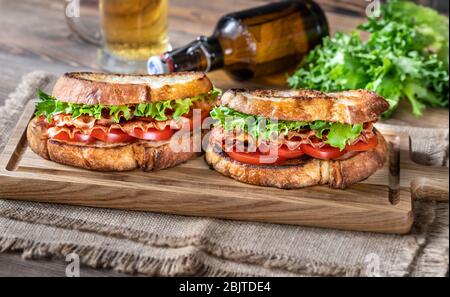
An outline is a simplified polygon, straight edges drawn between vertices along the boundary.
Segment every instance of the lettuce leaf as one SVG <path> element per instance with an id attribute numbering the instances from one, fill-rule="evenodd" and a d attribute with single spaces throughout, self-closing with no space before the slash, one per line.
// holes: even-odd
<path id="1" fill-rule="evenodd" d="M 194 101 L 201 100 L 214 101 L 221 94 L 221 90 L 215 88 L 209 92 L 194 97 L 183 99 L 175 100 L 159 101 L 154 103 L 131 105 L 108 106 L 100 104 L 98 105 L 88 105 L 62 102 L 51 96 L 39 89 L 37 91 L 37 97 L 40 99 L 36 105 L 36 116 L 44 115 L 49 123 L 53 115 L 62 114 L 60 113 L 69 114 L 75 119 L 82 115 L 87 115 L 95 117 L 97 119 L 101 119 L 103 110 L 113 117 L 114 122 L 118 123 L 122 117 L 127 121 L 134 116 L 149 117 L 153 118 L 158 121 L 164 121 L 168 119 L 167 114 L 169 110 L 172 114 L 173 118 L 177 120 L 183 115 L 189 112 Z"/>
<path id="2" fill-rule="evenodd" d="M 338 33 L 332 38 L 324 37 L 322 44 L 311 51 L 293 75 L 288 78 L 289 85 L 293 88 L 315 89 L 327 92 L 354 89 L 366 89 L 374 91 L 385 98 L 390 104 L 389 110 L 383 114 L 384 119 L 390 117 L 398 107 L 400 100 L 407 99 L 411 104 L 412 113 L 417 116 L 421 116 L 426 106 L 439 107 L 447 107 L 449 103 L 449 74 L 448 70 L 449 26 L 448 17 L 441 15 L 432 9 L 417 5 L 412 2 L 391 0 L 386 4 L 382 4 L 381 18 L 370 17 L 368 22 L 359 26 L 359 30 L 350 34 Z M 360 36 L 361 31 L 369 34 L 368 40 L 363 41 Z"/>
<path id="3" fill-rule="evenodd" d="M 110 106 L 108 107 L 109 111 L 109 115 L 112 115 L 113 117 L 114 122 L 118 123 L 120 121 L 120 117 L 124 117 L 126 121 L 127 120 L 130 119 L 132 115 L 132 113 L 129 106 L 125 105 L 121 105 L 119 106 Z M 102 109 L 104 108 L 98 107 Z M 100 112 L 100 116 L 101 118 L 101 114 Z"/>
<path id="4" fill-rule="evenodd" d="M 261 138 L 265 140 L 268 140 L 275 135 L 287 135 L 289 131 L 296 131 L 302 129 L 307 129 L 314 130 L 318 138 L 323 139 L 325 131 L 327 134 L 325 142 L 331 146 L 343 150 L 347 144 L 352 143 L 361 133 L 364 125 L 360 124 L 349 125 L 351 124 L 334 123 L 323 121 L 316 121 L 312 122 L 275 120 L 241 113 L 225 106 L 220 106 L 214 108 L 211 112 L 211 117 L 217 121 L 226 131 L 240 130 L 249 133 L 255 139 Z"/>
<path id="5" fill-rule="evenodd" d="M 333 123 L 329 128 L 329 132 L 328 133 L 326 143 L 333 147 L 338 147 L 342 151 L 346 145 L 352 143 L 361 133 L 363 129 L 363 124 L 346 125 L 348 124 Z"/>
<path id="6" fill-rule="evenodd" d="M 429 7 L 421 6 L 409 1 L 390 1 L 392 2 L 385 6 L 384 15 L 384 19 L 388 19 L 392 21 L 401 22 L 405 22 L 404 17 L 409 15 L 410 19 L 409 22 L 419 34 L 420 39 L 415 41 L 419 43 L 418 48 L 426 53 L 433 53 L 437 55 L 438 59 L 442 61 L 448 70 L 449 64 L 449 19 L 447 16 L 439 14 L 437 11 Z"/>

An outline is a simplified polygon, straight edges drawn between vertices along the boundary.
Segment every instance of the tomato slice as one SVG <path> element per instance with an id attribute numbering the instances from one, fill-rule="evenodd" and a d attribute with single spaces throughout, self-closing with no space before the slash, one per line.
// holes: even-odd
<path id="1" fill-rule="evenodd" d="M 248 164 L 257 165 L 281 165 L 285 160 L 285 159 L 278 157 L 274 160 L 270 159 L 270 155 L 263 154 L 259 152 L 248 152 L 250 153 L 242 152 L 227 152 L 228 156 L 234 160 L 244 163 Z"/>
<path id="2" fill-rule="evenodd" d="M 370 150 L 377 146 L 378 144 L 378 138 L 375 136 L 369 139 L 368 138 L 368 143 L 366 143 L 362 141 L 358 141 L 357 143 L 350 145 L 349 144 L 346 148 L 347 151 L 365 151 Z"/>
<path id="3" fill-rule="evenodd" d="M 92 143 L 96 141 L 97 140 L 93 137 L 89 135 L 80 133 L 75 133 L 71 139 L 70 135 L 66 132 L 63 131 L 59 133 L 52 137 L 52 139 L 65 141 L 69 141 L 87 143 Z"/>
<path id="4" fill-rule="evenodd" d="M 121 130 L 119 129 L 112 129 L 108 132 L 106 132 L 102 129 L 98 128 L 94 129 L 93 129 L 90 135 L 95 138 L 104 142 L 109 143 L 119 143 L 130 142 L 134 140 L 135 138 L 127 134 Z"/>
<path id="5" fill-rule="evenodd" d="M 301 147 L 305 154 L 318 159 L 322 159 L 326 160 L 338 158 L 344 155 L 346 151 L 344 150 L 342 151 L 341 152 L 339 148 L 335 148 L 328 145 L 324 146 L 320 148 L 316 148 L 311 145 L 307 144 L 302 144 Z"/>
<path id="6" fill-rule="evenodd" d="M 287 146 L 284 145 L 278 148 L 278 155 L 280 158 L 287 159 L 299 158 L 305 154 L 301 148 L 300 147 L 296 149 L 292 150 L 287 147 Z"/>
<path id="7" fill-rule="evenodd" d="M 155 129 L 156 128 L 151 128 L 146 131 L 143 131 L 143 130 L 139 128 L 135 128 L 129 135 L 133 137 L 145 140 L 155 141 L 164 140 L 170 139 L 174 133 L 174 132 L 168 125 L 165 129 L 161 130 Z"/>

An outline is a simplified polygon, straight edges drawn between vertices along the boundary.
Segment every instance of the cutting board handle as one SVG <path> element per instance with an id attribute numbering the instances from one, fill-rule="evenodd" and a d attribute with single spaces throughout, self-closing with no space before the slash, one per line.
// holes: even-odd
<path id="1" fill-rule="evenodd" d="M 444 182 L 422 177 L 414 179 L 411 183 L 411 192 L 413 200 L 426 200 L 442 202 L 449 202 L 449 187 L 448 183 L 444 183 Z"/>

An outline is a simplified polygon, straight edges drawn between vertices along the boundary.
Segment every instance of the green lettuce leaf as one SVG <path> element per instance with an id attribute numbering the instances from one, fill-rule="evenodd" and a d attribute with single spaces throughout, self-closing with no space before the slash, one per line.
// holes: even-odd
<path id="1" fill-rule="evenodd" d="M 448 70 L 449 64 L 449 19 L 447 16 L 439 14 L 437 11 L 429 7 L 421 6 L 409 1 L 390 1 L 392 2 L 385 6 L 384 18 L 391 21 L 402 22 L 409 22 L 419 34 L 420 39 L 415 41 L 420 44 L 417 49 L 424 51 L 426 53 L 433 53 L 437 55 L 438 59 L 442 61 Z M 405 16 L 409 16 L 409 20 L 404 20 Z"/>
<path id="2" fill-rule="evenodd" d="M 318 138 L 323 138 L 326 131 L 327 133 L 325 142 L 331 146 L 343 150 L 347 144 L 352 143 L 361 133 L 363 129 L 363 124 L 356 124 L 352 125 L 348 124 L 334 123 L 323 121 L 306 122 L 300 121 L 286 121 L 282 120 L 276 121 L 267 118 L 244 114 L 224 106 L 220 106 L 214 108 L 211 112 L 211 117 L 218 121 L 216 125 L 221 125 L 227 131 L 239 130 L 247 132 L 255 139 L 261 138 L 266 140 L 270 139 L 273 135 L 287 135 L 289 131 L 296 131 L 302 129 L 307 129 L 314 130 Z"/>
<path id="3" fill-rule="evenodd" d="M 381 18 L 371 17 L 368 22 L 359 26 L 359 30 L 350 34 L 338 33 L 333 37 L 324 37 L 322 44 L 310 52 L 293 75 L 288 78 L 289 85 L 293 88 L 317 89 L 326 92 L 354 89 L 366 89 L 371 90 L 386 98 L 390 105 L 390 109 L 383 114 L 384 118 L 390 117 L 398 107 L 400 100 L 407 99 L 411 104 L 412 113 L 417 116 L 421 116 L 426 106 L 439 107 L 447 107 L 449 103 L 449 74 L 448 70 L 449 24 L 448 17 L 441 15 L 432 9 L 417 5 L 412 2 L 391 0 L 386 4 L 382 4 Z M 367 40 L 363 41 L 360 36 L 361 31 L 369 34 Z"/>
<path id="4" fill-rule="evenodd" d="M 361 133 L 363 129 L 363 125 L 359 124 L 349 125 L 337 123 L 330 124 L 329 131 L 327 137 L 326 143 L 327 143 L 331 146 L 339 148 L 342 152 L 346 145 L 352 143 Z"/>
<path id="5" fill-rule="evenodd" d="M 118 123 L 122 117 L 127 121 L 134 116 L 141 117 L 151 117 L 158 121 L 164 121 L 168 119 L 167 114 L 169 110 L 172 114 L 173 118 L 177 120 L 183 115 L 189 112 L 194 101 L 202 100 L 211 101 L 215 101 L 222 92 L 218 89 L 214 88 L 210 92 L 193 97 L 184 99 L 174 100 L 160 101 L 153 103 L 132 105 L 109 106 L 100 104 L 98 105 L 88 105 L 62 102 L 40 90 L 37 91 L 37 96 L 39 100 L 36 105 L 36 116 L 44 115 L 49 123 L 53 115 L 62 114 L 60 113 L 69 114 L 75 119 L 82 115 L 87 115 L 95 117 L 97 119 L 101 119 L 103 110 L 113 117 L 114 122 Z"/>
<path id="6" fill-rule="evenodd" d="M 109 106 L 109 115 L 112 115 L 113 117 L 114 122 L 118 123 L 120 121 L 120 117 L 124 117 L 126 121 L 127 120 L 130 119 L 132 115 L 132 113 L 128 105 L 121 105 L 119 106 Z M 91 111 L 94 109 L 90 109 Z"/>

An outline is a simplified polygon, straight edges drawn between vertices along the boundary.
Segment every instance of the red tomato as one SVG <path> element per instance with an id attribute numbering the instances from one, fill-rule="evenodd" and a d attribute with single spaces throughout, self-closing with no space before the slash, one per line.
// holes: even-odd
<path id="1" fill-rule="evenodd" d="M 103 129 L 96 128 L 98 129 L 93 129 L 90 135 L 95 138 L 107 143 L 117 143 L 130 142 L 134 140 L 134 138 L 126 133 L 119 129 L 113 129 L 108 133 L 102 130 Z"/>
<path id="2" fill-rule="evenodd" d="M 278 156 L 276 160 L 267 159 L 271 156 L 263 154 L 259 152 L 252 152 L 248 153 L 242 152 L 227 152 L 230 158 L 237 161 L 248 164 L 257 165 L 279 165 L 281 164 L 286 160 L 279 157 Z M 269 161 L 274 161 L 270 163 L 269 162 Z M 263 161 L 265 160 L 266 162 Z"/>
<path id="3" fill-rule="evenodd" d="M 328 145 L 325 146 L 321 148 L 315 148 L 311 145 L 307 144 L 302 144 L 301 147 L 305 154 L 318 159 L 322 159 L 326 160 L 338 158 L 344 155 L 345 154 L 345 150 L 341 151 L 340 150 L 339 148 L 335 148 Z"/>
<path id="4" fill-rule="evenodd" d="M 93 137 L 89 135 L 80 133 L 75 133 L 73 136 L 73 138 L 70 138 L 69 134 L 66 132 L 61 132 L 52 137 L 52 139 L 66 141 L 70 141 L 86 143 L 92 143 L 96 141 L 97 140 Z"/>
<path id="5" fill-rule="evenodd" d="M 377 146 L 378 144 L 378 138 L 375 136 L 369 139 L 368 138 L 368 143 L 362 142 L 364 141 L 359 141 L 355 144 L 351 145 L 348 145 L 346 148 L 347 151 L 365 151 L 370 150 Z"/>
<path id="6" fill-rule="evenodd" d="M 298 158 L 305 154 L 304 153 L 302 149 L 300 147 L 294 150 L 289 149 L 288 147 L 283 145 L 284 146 L 279 147 L 278 150 L 278 156 L 281 158 L 285 159 L 289 159 Z"/>
<path id="7" fill-rule="evenodd" d="M 174 132 L 168 125 L 165 129 L 161 130 L 155 129 L 156 128 L 151 128 L 146 131 L 143 131 L 143 130 L 139 128 L 135 128 L 133 132 L 128 134 L 131 136 L 140 139 L 154 141 L 165 140 L 170 139 L 174 133 Z"/>

